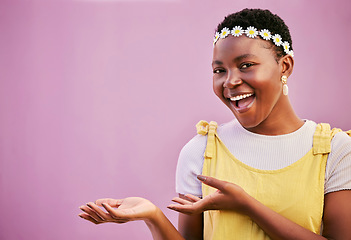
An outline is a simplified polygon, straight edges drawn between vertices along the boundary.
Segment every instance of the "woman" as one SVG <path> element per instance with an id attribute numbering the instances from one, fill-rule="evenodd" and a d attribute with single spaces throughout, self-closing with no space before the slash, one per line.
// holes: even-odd
<path id="1" fill-rule="evenodd" d="M 351 163 L 351 141 L 347 134 L 337 129 L 330 130 L 329 125 L 300 119 L 295 113 L 289 101 L 287 81 L 293 70 L 294 63 L 291 37 L 288 28 L 281 18 L 267 10 L 253 9 L 246 9 L 228 16 L 218 26 L 214 41 L 213 62 L 213 88 L 215 93 L 232 112 L 237 119 L 218 127 L 215 122 L 209 123 L 202 121 L 197 125 L 199 135 L 195 137 L 181 150 L 177 170 L 177 192 L 181 195 L 172 200 L 179 204 L 169 205 L 170 209 L 180 212 L 178 232 L 157 207 L 147 200 L 139 198 L 129 198 L 121 200 L 101 199 L 82 207 L 81 217 L 94 223 L 113 222 L 120 223 L 138 219 L 145 220 L 155 239 L 227 239 L 351 239 L 351 179 L 350 175 Z M 97 205 L 103 206 L 107 212 L 102 211 Z"/>

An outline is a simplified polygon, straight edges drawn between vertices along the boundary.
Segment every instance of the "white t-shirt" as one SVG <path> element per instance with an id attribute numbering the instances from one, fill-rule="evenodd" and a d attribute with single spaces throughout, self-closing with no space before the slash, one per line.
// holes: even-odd
<path id="1" fill-rule="evenodd" d="M 304 156 L 312 148 L 313 138 L 317 123 L 312 121 L 306 120 L 303 126 L 296 131 L 285 135 L 271 136 L 257 134 L 250 132 L 243 128 L 237 120 L 220 125 L 217 129 L 218 136 L 229 150 L 237 159 L 250 166 L 257 169 L 268 170 L 275 170 L 283 168 L 292 164 Z M 204 160 L 204 154 L 207 142 L 207 136 L 197 135 L 183 147 L 180 153 L 177 166 L 176 177 L 176 192 L 182 194 L 192 194 L 196 196 L 202 196 L 201 183 L 195 176 L 202 173 L 202 169 Z M 345 132 L 340 132 L 335 135 L 331 143 L 331 152 L 328 157 L 326 168 L 325 181 L 325 194 L 341 190 L 351 189 L 351 138 Z"/>

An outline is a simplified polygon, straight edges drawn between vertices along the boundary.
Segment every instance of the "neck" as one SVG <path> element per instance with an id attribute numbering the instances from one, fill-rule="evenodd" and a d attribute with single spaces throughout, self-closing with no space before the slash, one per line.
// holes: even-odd
<path id="1" fill-rule="evenodd" d="M 287 96 L 286 99 L 278 105 L 283 105 L 284 107 L 276 105 L 269 116 L 262 122 L 257 126 L 247 129 L 247 130 L 257 134 L 268 135 L 281 135 L 291 133 L 297 130 L 304 125 L 304 121 L 297 116 L 290 103 L 290 102 Z"/>

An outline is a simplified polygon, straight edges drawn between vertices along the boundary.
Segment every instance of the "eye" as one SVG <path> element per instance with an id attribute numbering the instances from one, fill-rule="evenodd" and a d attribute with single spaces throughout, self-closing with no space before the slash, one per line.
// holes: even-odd
<path id="1" fill-rule="evenodd" d="M 243 63 L 240 68 L 242 69 L 246 69 L 254 65 L 255 64 L 249 63 Z"/>
<path id="2" fill-rule="evenodd" d="M 226 72 L 224 71 L 226 70 L 217 68 L 213 70 L 213 74 L 219 74 L 223 72 Z"/>

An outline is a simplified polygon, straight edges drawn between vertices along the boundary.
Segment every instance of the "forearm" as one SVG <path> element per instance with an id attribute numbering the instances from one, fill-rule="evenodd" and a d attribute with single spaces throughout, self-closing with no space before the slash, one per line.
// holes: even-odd
<path id="1" fill-rule="evenodd" d="M 145 221 L 152 234 L 154 240 L 170 240 L 168 239 L 175 240 L 184 240 L 184 239 L 173 225 L 169 220 L 163 213 L 159 208 L 157 208 L 153 217 Z"/>
<path id="2" fill-rule="evenodd" d="M 188 240 L 203 240 L 203 213 L 189 215 L 180 213 L 179 215 L 178 222 L 178 230 L 183 237 Z"/>
<path id="3" fill-rule="evenodd" d="M 307 239 L 312 240 L 327 239 L 306 229 L 290 220 L 275 212 L 261 203 L 255 199 L 251 197 L 247 215 L 258 225 L 262 228 L 265 233 L 269 235 L 273 239 L 283 239 L 287 240 L 292 239 L 296 240 L 300 239 L 303 240 Z"/>

